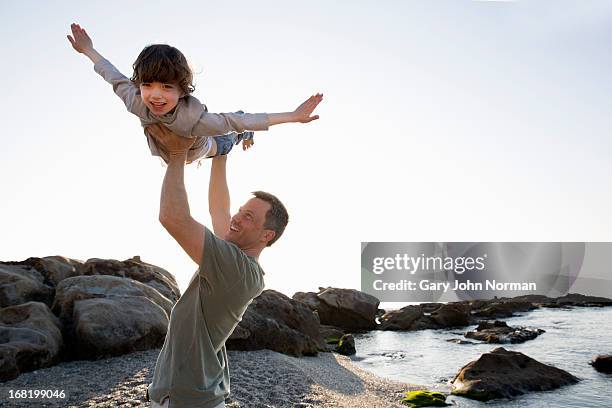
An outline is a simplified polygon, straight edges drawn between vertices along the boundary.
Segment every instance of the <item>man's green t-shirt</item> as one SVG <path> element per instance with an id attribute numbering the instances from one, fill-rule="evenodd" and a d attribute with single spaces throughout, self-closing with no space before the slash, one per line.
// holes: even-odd
<path id="1" fill-rule="evenodd" d="M 173 307 L 165 341 L 157 360 L 153 380 L 148 389 L 150 398 L 160 404 L 166 397 L 170 398 L 169 408 L 195 407 L 210 408 L 220 404 L 229 393 L 230 389 L 229 368 L 225 342 L 241 319 L 248 306 L 264 289 L 264 272 L 255 258 L 247 255 L 233 243 L 227 242 L 216 236 L 206 227 L 203 257 L 199 268 L 192 278 L 186 290 Z"/>

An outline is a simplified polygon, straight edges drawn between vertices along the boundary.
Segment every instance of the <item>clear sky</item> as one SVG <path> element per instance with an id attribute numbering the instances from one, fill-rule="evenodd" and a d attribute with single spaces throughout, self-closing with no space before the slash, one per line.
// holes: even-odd
<path id="1" fill-rule="evenodd" d="M 88 29 L 96 48 L 129 77 L 134 58 L 146 44 L 162 42 L 181 48 L 197 71 L 196 94 L 214 112 L 234 111 L 267 112 L 292 110 L 305 98 L 320 90 L 326 98 L 317 111 L 321 119 L 308 125 L 292 124 L 257 133 L 253 150 L 232 152 L 228 162 L 233 211 L 247 199 L 250 191 L 261 189 L 277 194 L 290 210 L 290 223 L 283 238 L 259 258 L 266 271 L 266 286 L 288 294 L 330 286 L 360 289 L 360 241 L 612 241 L 611 151 L 612 59 L 612 3 L 608 1 L 336 1 L 128 2 L 111 0 L 102 2 L 60 1 L 2 1 L 0 13 L 3 131 L 0 139 L 1 233 L 0 260 L 14 260 L 58 254 L 84 260 L 92 257 L 122 259 L 137 255 L 176 274 L 182 291 L 196 267 L 156 221 L 164 167 L 150 155 L 138 119 L 129 113 L 85 57 L 73 51 L 65 37 L 72 21 Z M 187 167 L 187 185 L 193 216 L 208 225 L 207 188 L 210 163 Z"/>

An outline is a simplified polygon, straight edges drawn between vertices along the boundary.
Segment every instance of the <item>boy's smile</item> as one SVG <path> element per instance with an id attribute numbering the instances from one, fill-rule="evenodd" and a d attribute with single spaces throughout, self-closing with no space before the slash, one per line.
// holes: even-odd
<path id="1" fill-rule="evenodd" d="M 150 111 L 157 116 L 162 116 L 172 111 L 178 103 L 178 101 L 182 94 L 177 84 L 154 82 L 144 82 L 139 85 L 142 100 Z"/>

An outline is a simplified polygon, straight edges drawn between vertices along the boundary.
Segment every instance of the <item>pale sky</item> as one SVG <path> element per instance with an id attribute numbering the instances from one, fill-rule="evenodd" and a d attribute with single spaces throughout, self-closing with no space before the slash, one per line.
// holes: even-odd
<path id="1" fill-rule="evenodd" d="M 605 1 L 528 1 L 505 2 L 457 1 L 314 1 L 299 3 L 282 1 L 182 2 L 75 2 L 4 1 L 0 4 L 3 93 L 0 103 L 4 116 L 0 168 L 2 241 L 0 260 L 22 260 L 31 256 L 62 255 L 83 260 L 94 257 L 122 260 L 136 255 L 175 274 L 182 292 L 196 267 L 157 222 L 160 188 L 165 168 L 150 155 L 138 119 L 129 113 L 85 57 L 74 52 L 66 39 L 71 21 L 80 23 L 91 34 L 95 47 L 129 77 L 136 55 L 149 43 L 170 43 L 183 51 L 196 70 L 196 96 L 214 112 L 235 111 L 270 112 L 291 110 L 318 90 L 326 95 L 317 112 L 322 119 L 307 125 L 282 125 L 255 135 L 256 146 L 248 152 L 232 151 L 228 164 L 233 211 L 247 199 L 250 191 L 262 189 L 276 194 L 289 208 L 290 222 L 284 237 L 259 258 L 266 272 L 266 287 L 288 294 L 330 286 L 360 289 L 360 241 L 612 241 L 611 151 L 612 62 L 609 49 L 612 38 L 612 3 Z M 210 162 L 198 169 L 188 165 L 186 181 L 193 215 L 208 226 L 207 191 Z"/>

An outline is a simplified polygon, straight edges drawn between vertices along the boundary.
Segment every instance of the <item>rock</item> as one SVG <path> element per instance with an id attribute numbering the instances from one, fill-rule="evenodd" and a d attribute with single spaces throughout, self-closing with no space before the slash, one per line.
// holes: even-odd
<path id="1" fill-rule="evenodd" d="M 556 301 L 556 299 L 548 297 L 544 295 L 531 294 L 529 295 L 524 295 L 515 297 L 510 299 L 510 300 L 522 302 L 528 302 L 539 306 L 548 305 Z"/>
<path id="2" fill-rule="evenodd" d="M 320 327 L 319 331 L 322 338 L 327 342 L 327 339 L 331 338 L 335 338 L 339 340 L 345 333 L 343 330 L 334 326 L 326 325 L 320 325 Z"/>
<path id="3" fill-rule="evenodd" d="M 334 351 L 340 354 L 348 356 L 356 354 L 355 342 L 353 337 L 351 334 L 347 334 L 342 337 L 338 343 L 336 348 Z"/>
<path id="4" fill-rule="evenodd" d="M 76 356 L 81 359 L 95 359 L 126 354 L 131 352 L 161 347 L 164 343 L 169 321 L 168 313 L 160 306 L 145 296 L 124 296 L 110 295 L 105 298 L 96 298 L 74 301 L 74 330 L 76 338 Z"/>
<path id="5" fill-rule="evenodd" d="M 521 353 L 507 350 L 500 347 L 488 353 L 483 354 L 479 359 L 471 362 L 462 368 L 452 381 L 452 394 L 468 398 L 484 401 L 499 398 L 511 398 L 532 391 L 543 391 L 555 389 L 564 385 L 576 383 L 578 379 L 566 371 L 543 364 Z"/>
<path id="6" fill-rule="evenodd" d="M 449 342 L 462 345 L 469 344 L 479 344 L 474 342 L 464 340 L 459 338 L 454 338 L 452 339 L 448 339 L 445 341 Z"/>
<path id="7" fill-rule="evenodd" d="M 327 351 L 327 347 L 320 333 L 320 324 L 318 316 L 303 303 L 292 299 L 274 290 L 264 290 L 248 307 L 241 321 L 237 327 L 241 331 L 232 333 L 226 343 L 227 348 L 235 350 L 254 350 L 267 349 L 298 357 L 304 355 L 315 355 L 320 351 Z"/>
<path id="8" fill-rule="evenodd" d="M 59 361 L 59 353 L 63 343 L 59 319 L 54 316 L 46 304 L 38 302 L 28 302 L 23 304 L 7 307 L 0 309 L 0 381 L 6 381 L 17 377 L 20 373 L 35 370 L 53 365 Z"/>
<path id="9" fill-rule="evenodd" d="M 469 325 L 469 320 L 470 316 L 469 311 L 464 305 L 449 303 L 440 305 L 438 309 L 431 313 L 431 317 L 436 324 L 441 328 L 461 327 Z"/>
<path id="10" fill-rule="evenodd" d="M 375 329 L 377 325 L 376 320 L 378 312 L 379 300 L 373 296 L 353 289 L 343 289 L 331 288 L 320 288 L 320 292 L 316 294 L 311 292 L 306 293 L 302 292 L 298 292 L 293 295 L 293 299 L 304 303 L 310 308 L 318 313 L 321 323 L 323 324 L 336 326 L 346 330 L 354 331 Z"/>
<path id="11" fill-rule="evenodd" d="M 538 307 L 529 302 L 519 301 L 500 301 L 498 302 L 492 301 L 486 304 L 485 304 L 483 308 L 472 312 L 473 315 L 478 317 L 495 318 L 502 318 L 514 316 L 514 313 L 519 312 L 526 312 L 537 308 Z"/>
<path id="12" fill-rule="evenodd" d="M 250 331 L 238 325 L 239 326 L 236 326 L 232 334 L 231 333 L 231 338 L 236 340 L 241 339 L 246 339 L 251 335 Z"/>
<path id="13" fill-rule="evenodd" d="M 321 337 L 325 340 L 326 346 L 327 351 L 334 351 L 341 338 L 345 335 L 345 332 L 341 329 L 334 326 L 324 325 L 320 325 L 320 329 L 319 329 Z"/>
<path id="14" fill-rule="evenodd" d="M 580 306 L 584 307 L 601 306 L 612 306 L 612 299 L 602 297 L 588 296 L 580 294 L 572 294 L 570 293 L 562 297 L 556 298 L 556 304 L 564 306 Z"/>
<path id="15" fill-rule="evenodd" d="M 93 258 L 86 261 L 81 267 L 82 275 L 108 275 L 131 279 L 145 284 L 152 287 L 174 303 L 179 299 L 180 293 L 175 278 L 167 271 L 159 267 L 141 261 L 140 257 L 136 256 L 127 260 L 123 261 L 108 259 L 101 259 Z"/>
<path id="16" fill-rule="evenodd" d="M 441 303 L 420 303 L 419 305 L 425 314 L 430 314 L 434 312 L 440 308 L 443 304 Z"/>
<path id="17" fill-rule="evenodd" d="M 386 313 L 381 317 L 378 329 L 383 330 L 415 330 L 436 329 L 467 326 L 470 322 L 469 306 L 458 302 L 445 304 L 439 303 L 432 303 L 406 306 L 398 310 L 391 311 Z"/>
<path id="18" fill-rule="evenodd" d="M 36 269 L 31 266 L 23 264 L 21 265 L 4 263 L 0 265 L 0 307 L 5 307 L 22 304 L 31 301 L 41 302 L 50 305 L 53 297 L 53 288 L 44 283 L 45 278 Z"/>
<path id="19" fill-rule="evenodd" d="M 425 390 L 418 390 L 416 391 L 406 392 L 405 397 L 401 399 L 402 403 L 406 404 L 412 408 L 438 406 L 446 406 L 451 405 L 446 403 L 446 395 L 439 392 L 432 392 Z"/>
<path id="20" fill-rule="evenodd" d="M 27 266 L 33 268 L 43 276 L 45 284 L 54 287 L 62 280 L 72 276 L 76 276 L 80 274 L 80 266 L 82 265 L 82 261 L 61 256 L 48 256 L 42 258 L 32 257 L 20 262 L 0 262 L 9 265 L 16 265 Z"/>
<path id="21" fill-rule="evenodd" d="M 414 323 L 424 316 L 423 308 L 419 305 L 409 305 L 397 310 L 393 310 L 385 313 L 380 319 L 380 324 L 378 328 L 381 330 L 412 330 Z"/>
<path id="22" fill-rule="evenodd" d="M 612 373 L 612 355 L 598 355 L 591 363 L 591 364 L 597 371 L 605 373 L 610 374 Z"/>
<path id="23" fill-rule="evenodd" d="M 492 322 L 486 321 L 482 321 L 474 331 L 469 331 L 465 333 L 465 337 L 470 338 L 488 343 L 522 343 L 529 340 L 534 339 L 545 331 L 541 329 L 535 329 L 519 326 L 515 327 L 511 327 L 502 321 L 496 321 Z"/>
<path id="24" fill-rule="evenodd" d="M 56 295 L 52 309 L 62 322 L 64 338 L 67 348 L 67 358 L 85 358 L 92 359 L 155 347 L 159 344 L 160 334 L 164 337 L 173 304 L 170 300 L 148 285 L 130 279 L 104 275 L 95 276 L 77 276 L 62 280 L 56 289 Z"/>

